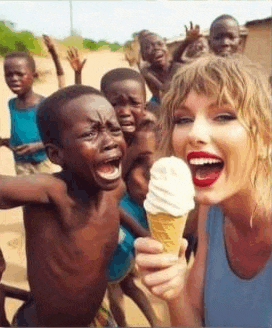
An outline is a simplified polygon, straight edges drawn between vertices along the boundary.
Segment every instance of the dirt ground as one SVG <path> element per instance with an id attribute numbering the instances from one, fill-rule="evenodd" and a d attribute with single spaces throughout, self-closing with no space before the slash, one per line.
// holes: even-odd
<path id="1" fill-rule="evenodd" d="M 24 243 L 24 236 L 21 207 L 16 209 L 0 211 L 0 246 L 4 254 L 7 265 L 7 268 L 3 276 L 3 282 L 9 285 L 18 287 L 28 289 L 25 252 Z M 90 85 L 99 89 L 101 76 L 111 69 L 118 67 L 129 67 L 127 62 L 124 59 L 123 53 L 116 53 L 105 50 L 103 51 L 83 54 L 87 61 L 83 71 L 83 84 Z M 35 85 L 34 90 L 38 93 L 46 96 L 57 90 L 57 81 L 53 64 L 51 58 L 40 58 L 35 58 L 38 71 L 40 72 L 40 79 Z M 9 114 L 7 108 L 7 101 L 12 95 L 5 83 L 3 75 L 3 61 L 1 58 L 0 63 L 0 137 L 9 137 Z M 148 326 L 148 322 L 138 308 L 128 297 L 125 298 L 127 321 L 130 326 Z M 12 153 L 3 146 L 0 150 L 0 174 L 15 175 Z M 169 326 L 168 314 L 165 304 L 161 301 L 149 294 L 148 294 L 157 314 L 160 323 L 165 326 Z M 62 62 L 65 73 L 66 86 L 74 83 L 74 74 L 67 61 L 63 58 Z M 10 299 L 6 300 L 6 310 L 8 315 L 8 319 L 11 319 L 15 311 L 22 302 Z M 140 281 L 135 282 L 142 287 Z"/>

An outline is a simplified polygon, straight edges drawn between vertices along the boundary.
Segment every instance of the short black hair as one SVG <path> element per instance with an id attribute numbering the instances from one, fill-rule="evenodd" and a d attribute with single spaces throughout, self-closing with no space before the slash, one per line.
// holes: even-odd
<path id="1" fill-rule="evenodd" d="M 63 112 L 65 111 L 65 105 L 72 100 L 77 98 L 83 95 L 96 95 L 105 98 L 103 94 L 98 90 L 94 88 L 89 86 L 79 85 L 72 85 L 59 90 L 43 100 L 38 107 L 37 118 L 37 122 L 41 137 L 44 144 L 52 143 L 60 145 L 61 124 L 63 116 Z"/>
<path id="2" fill-rule="evenodd" d="M 28 52 L 22 51 L 19 51 L 15 52 L 7 53 L 4 58 L 6 59 L 4 60 L 11 58 L 22 58 L 26 60 L 29 66 L 33 73 L 37 72 L 36 71 L 36 67 L 34 59 Z"/>
<path id="3" fill-rule="evenodd" d="M 144 93 L 144 97 L 146 98 L 145 81 L 141 74 L 135 70 L 128 68 L 117 68 L 111 70 L 105 74 L 104 75 L 101 80 L 101 90 L 106 96 L 108 88 L 111 84 L 117 81 L 132 80 L 133 80 L 139 83 L 142 87 Z"/>
<path id="4" fill-rule="evenodd" d="M 221 15 L 216 18 L 215 19 L 211 24 L 210 28 L 210 32 L 211 30 L 218 21 L 227 20 L 231 20 L 235 22 L 237 26 L 238 27 L 239 27 L 239 23 L 238 23 L 237 19 L 232 16 L 227 14 L 222 14 L 224 15 Z"/>

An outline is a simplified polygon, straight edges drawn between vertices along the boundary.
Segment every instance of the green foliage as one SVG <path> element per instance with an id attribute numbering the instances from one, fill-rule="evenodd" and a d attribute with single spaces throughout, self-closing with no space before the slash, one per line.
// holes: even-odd
<path id="1" fill-rule="evenodd" d="M 78 49 L 78 50 L 82 50 L 84 48 L 83 41 L 84 43 L 84 39 L 79 35 L 74 34 L 74 35 L 68 37 L 62 40 L 59 40 L 58 42 L 63 45 L 67 47 L 74 47 Z"/>
<path id="2" fill-rule="evenodd" d="M 23 31 L 25 32 L 16 32 L 7 26 L 4 21 L 0 21 L 0 56 L 4 56 L 6 53 L 16 51 L 28 51 L 34 54 L 39 55 L 43 55 L 44 53 L 43 49 L 40 43 L 31 32 Z"/>
<path id="3" fill-rule="evenodd" d="M 83 42 L 83 47 L 92 51 L 94 51 L 104 49 L 109 49 L 112 51 L 117 51 L 121 49 L 123 47 L 120 45 L 116 42 L 112 44 L 104 40 L 101 40 L 97 42 L 93 41 L 95 40 L 88 39 L 84 39 Z"/>

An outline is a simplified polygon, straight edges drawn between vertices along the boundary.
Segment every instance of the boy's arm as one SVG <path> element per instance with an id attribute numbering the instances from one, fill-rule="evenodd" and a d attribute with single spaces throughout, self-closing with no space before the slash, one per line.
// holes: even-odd
<path id="1" fill-rule="evenodd" d="M 65 183 L 61 180 L 51 175 L 47 174 L 35 174 L 37 175 L 23 176 L 16 176 L 18 177 L 0 175 L 0 209 L 8 209 L 16 207 L 21 206 L 32 204 L 43 204 L 58 203 L 58 199 L 62 200 L 61 199 L 65 193 L 66 187 Z"/>
<path id="2" fill-rule="evenodd" d="M 141 73 L 143 76 L 152 94 L 155 95 L 159 96 L 159 91 L 162 90 L 163 90 L 163 83 L 160 81 L 158 79 L 150 70 L 149 67 L 144 67 L 141 71 Z"/>
<path id="3" fill-rule="evenodd" d="M 150 233 L 137 222 L 127 213 L 123 210 L 124 209 L 119 208 L 120 212 L 120 217 L 121 223 L 128 226 L 136 237 L 146 237 L 150 236 Z"/>
<path id="4" fill-rule="evenodd" d="M 202 36 L 200 33 L 200 29 L 199 25 L 195 25 L 194 27 L 192 22 L 190 22 L 190 28 L 189 30 L 185 24 L 186 36 L 186 37 L 184 40 L 174 52 L 173 55 L 173 61 L 176 62 L 182 62 L 181 59 L 181 57 L 186 48 L 192 43 L 198 39 Z"/>
<path id="5" fill-rule="evenodd" d="M 5 147 L 10 148 L 10 138 L 1 138 L 0 136 L 0 147 L 5 146 Z"/>
<path id="6" fill-rule="evenodd" d="M 15 154 L 22 155 L 26 155 L 37 152 L 38 151 L 44 149 L 44 146 L 42 142 L 35 142 L 37 143 L 32 143 L 20 145 L 12 148 L 13 151 L 17 153 Z"/>
<path id="7" fill-rule="evenodd" d="M 59 57 L 57 53 L 54 45 L 50 37 L 46 35 L 43 35 L 43 38 L 48 50 L 51 55 L 56 68 L 57 75 L 58 79 L 58 85 L 59 89 L 65 87 L 64 71 L 59 59 Z"/>
<path id="8" fill-rule="evenodd" d="M 85 64 L 87 59 L 85 59 L 82 61 L 79 56 L 78 50 L 74 47 L 71 47 L 67 52 L 67 59 L 75 73 L 75 84 L 82 84 L 82 70 Z"/>

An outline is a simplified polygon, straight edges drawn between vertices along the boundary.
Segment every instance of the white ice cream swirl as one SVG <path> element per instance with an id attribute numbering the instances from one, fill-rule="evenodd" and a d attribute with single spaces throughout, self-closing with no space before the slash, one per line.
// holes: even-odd
<path id="1" fill-rule="evenodd" d="M 144 207 L 146 211 L 152 214 L 163 213 L 169 213 L 170 215 L 178 217 L 186 214 L 195 207 L 194 198 L 195 192 L 190 169 L 184 161 L 176 157 L 172 156 L 162 158 L 155 162 L 150 171 L 151 175 L 146 199 L 144 202 Z"/>

